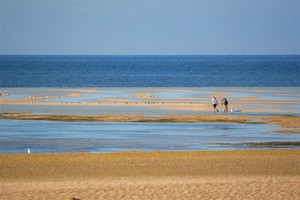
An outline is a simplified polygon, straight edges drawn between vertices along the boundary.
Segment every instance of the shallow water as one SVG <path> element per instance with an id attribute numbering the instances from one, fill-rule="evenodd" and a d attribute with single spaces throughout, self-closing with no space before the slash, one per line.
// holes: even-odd
<path id="1" fill-rule="evenodd" d="M 247 87 L 243 88 L 239 87 L 235 88 L 231 87 L 216 88 L 212 87 L 200 88 L 91 88 L 95 91 L 89 92 L 83 88 L 0 88 L 0 92 L 11 94 L 3 98 L 10 99 L 24 98 L 34 96 L 65 96 L 74 93 L 79 93 L 83 95 L 79 97 L 65 97 L 49 99 L 44 102 L 66 102 L 70 103 L 75 102 L 100 102 L 104 99 L 110 98 L 136 100 L 147 102 L 148 101 L 184 101 L 200 103 L 207 105 L 208 111 L 178 110 L 174 108 L 170 109 L 162 109 L 158 107 L 146 106 L 100 106 L 73 106 L 68 103 L 68 106 L 56 105 L 51 106 L 43 105 L 29 105 L 0 104 L 0 112 L 29 112 L 35 114 L 53 114 L 80 115 L 119 114 L 132 114 L 152 116 L 163 115 L 184 115 L 211 114 L 211 107 L 210 105 L 211 95 L 221 95 L 227 97 L 229 101 L 229 107 L 234 106 L 232 103 L 238 104 L 249 97 L 258 97 L 257 101 L 246 101 L 246 107 L 234 107 L 234 110 L 242 110 L 242 112 L 230 114 L 247 115 L 253 115 L 250 110 L 261 110 L 258 114 L 256 111 L 255 115 L 272 115 L 272 112 L 280 111 L 280 114 L 287 114 L 300 115 L 300 107 L 299 103 L 300 87 L 256 87 L 251 88 Z M 134 96 L 139 93 L 152 94 L 157 99 L 141 99 L 136 96 Z M 231 101 L 235 98 L 235 102 Z M 293 102 L 291 103 L 284 103 L 285 102 Z M 283 103 L 278 102 L 282 101 Z"/>
<path id="2" fill-rule="evenodd" d="M 33 153 L 66 152 L 105 152 L 128 151 L 182 151 L 205 150 L 223 150 L 253 148 L 271 148 L 269 147 L 254 147 L 234 145 L 242 143 L 255 142 L 286 141 L 300 141 L 300 135 L 285 134 L 272 132 L 272 130 L 276 130 L 280 128 L 272 125 L 259 124 L 213 123 L 124 123 L 84 122 L 68 122 L 46 121 L 14 120 L 0 120 L 0 153 L 25 153 L 29 147 Z M 223 145 L 219 143 L 232 143 L 232 145 Z M 298 148 L 294 146 L 287 146 L 284 148 Z"/>

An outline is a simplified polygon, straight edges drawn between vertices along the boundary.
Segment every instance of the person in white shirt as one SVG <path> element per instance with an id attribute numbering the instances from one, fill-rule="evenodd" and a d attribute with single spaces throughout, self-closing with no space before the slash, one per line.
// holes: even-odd
<path id="1" fill-rule="evenodd" d="M 219 112 L 219 110 L 217 108 L 218 102 L 215 96 L 213 96 L 211 101 L 213 106 L 214 112 L 217 112 L 215 111 Z"/>

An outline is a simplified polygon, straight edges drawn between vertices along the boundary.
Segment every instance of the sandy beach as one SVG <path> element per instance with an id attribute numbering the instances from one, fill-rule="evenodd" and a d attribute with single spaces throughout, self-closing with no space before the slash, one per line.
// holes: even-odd
<path id="1" fill-rule="evenodd" d="M 1 171 L 0 178 L 0 199 L 142 199 L 252 199 L 298 199 L 300 195 L 299 189 L 300 183 L 300 150 L 250 150 L 248 151 L 222 151 L 200 152 L 131 152 L 91 154 L 87 153 L 61 154 L 0 154 L 0 167 Z"/>
<path id="2" fill-rule="evenodd" d="M 106 199 L 300 199 L 300 173 L 300 149 L 286 149 L 268 150 L 206 151 L 140 152 L 100 153 L 23 154 L 0 154 L 0 199 Z M 252 124 L 267 124 L 279 126 L 276 132 L 286 134 L 298 134 L 300 129 L 299 105 L 297 88 L 287 92 L 283 89 L 252 89 L 238 90 L 230 87 L 227 92 L 215 91 L 220 97 L 224 95 L 230 99 L 230 106 L 234 107 L 234 112 L 210 114 L 212 110 L 209 100 L 214 90 L 204 92 L 199 89 L 144 89 L 118 90 L 113 93 L 99 89 L 25 89 L 24 94 L 18 89 L 10 89 L 2 97 L 0 101 L 1 110 L 0 119 L 27 120 L 75 121 L 120 122 L 191 123 L 229 123 Z M 65 114 L 66 108 L 73 108 L 70 113 Z M 167 113 L 178 110 L 183 112 L 172 114 Z M 254 145 L 271 145 L 268 143 L 258 143 Z M 75 114 L 77 109 L 81 109 L 79 115 Z M 116 113 L 112 114 L 110 109 L 116 109 Z M 38 107 L 37 112 L 27 112 L 36 109 Z M 293 141 L 298 146 L 300 141 Z"/>

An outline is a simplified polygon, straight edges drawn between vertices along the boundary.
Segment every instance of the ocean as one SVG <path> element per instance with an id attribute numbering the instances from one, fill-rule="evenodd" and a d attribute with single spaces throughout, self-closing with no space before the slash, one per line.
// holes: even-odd
<path id="1" fill-rule="evenodd" d="M 34 56 L 0 55 L 0 87 L 40 87 L 63 88 L 90 87 L 290 87 L 300 87 L 300 55 L 264 56 L 155 56 Z"/>

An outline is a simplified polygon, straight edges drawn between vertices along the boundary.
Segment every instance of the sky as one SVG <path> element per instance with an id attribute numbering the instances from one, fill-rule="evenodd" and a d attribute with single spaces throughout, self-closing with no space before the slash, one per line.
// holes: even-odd
<path id="1" fill-rule="evenodd" d="M 69 55 L 252 55 L 265 54 L 263 55 L 300 54 L 300 0 L 0 0 L 0 54 Z"/>

